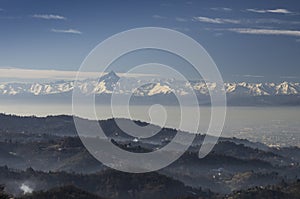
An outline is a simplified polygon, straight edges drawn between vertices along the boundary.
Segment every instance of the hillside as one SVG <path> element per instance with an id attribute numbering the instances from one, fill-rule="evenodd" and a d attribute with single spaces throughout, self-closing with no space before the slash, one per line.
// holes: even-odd
<path id="1" fill-rule="evenodd" d="M 40 118 L 34 117 L 24 117 L 5 115 L 1 114 L 0 128 L 0 183 L 5 185 L 7 193 L 17 195 L 24 193 L 20 187 L 25 184 L 37 192 L 44 191 L 57 187 L 72 185 L 91 193 L 107 198 L 122 198 L 121 195 L 128 198 L 133 198 L 133 192 L 136 198 L 145 197 L 149 195 L 156 198 L 160 195 L 173 197 L 181 195 L 191 196 L 195 193 L 200 196 L 206 196 L 210 193 L 227 194 L 240 190 L 245 190 L 255 187 L 265 187 L 278 184 L 283 181 L 294 181 L 300 174 L 300 159 L 296 157 L 300 154 L 300 149 L 296 147 L 287 148 L 272 148 L 265 145 L 235 138 L 220 138 L 211 153 L 202 159 L 198 159 L 198 152 L 203 140 L 204 135 L 198 135 L 189 149 L 183 156 L 167 167 L 156 172 L 140 175 L 112 171 L 95 159 L 85 148 L 76 134 L 72 116 L 52 116 Z M 114 119 L 99 121 L 105 130 L 107 135 L 115 145 L 125 150 L 140 153 L 147 153 L 165 145 L 173 138 L 176 133 L 174 129 L 163 128 L 159 133 L 151 138 L 135 140 L 123 132 L 117 127 Z M 101 143 L 101 139 L 90 137 L 91 141 L 96 141 Z M 147 125 L 146 123 L 136 122 L 140 125 Z M 104 155 L 108 155 L 106 151 L 101 151 Z M 130 120 L 122 120 L 126 123 Z M 149 125 L 155 129 L 156 126 Z M 92 121 L 84 120 L 88 123 Z"/>

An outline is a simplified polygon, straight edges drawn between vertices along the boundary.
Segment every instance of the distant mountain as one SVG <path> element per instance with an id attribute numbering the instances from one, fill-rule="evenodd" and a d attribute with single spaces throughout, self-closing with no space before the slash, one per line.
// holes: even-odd
<path id="1" fill-rule="evenodd" d="M 95 94 L 98 96 L 110 94 L 114 93 L 120 95 L 127 95 L 132 94 L 136 97 L 140 97 L 167 96 L 172 93 L 178 95 L 188 97 L 194 91 L 199 98 L 204 98 L 209 97 L 209 90 L 212 92 L 222 92 L 222 85 L 212 82 L 208 82 L 206 83 L 202 81 L 194 82 L 185 82 L 172 79 L 155 79 L 149 80 L 126 77 L 119 81 L 120 77 L 115 72 L 111 71 L 98 79 L 100 80 L 92 79 L 83 80 L 78 82 L 78 87 L 83 94 L 88 95 Z M 268 101 L 274 102 L 270 97 L 289 97 L 287 102 L 291 101 L 294 103 L 300 101 L 300 83 L 289 82 L 275 83 L 246 83 L 248 82 L 232 83 L 224 83 L 225 91 L 229 99 L 237 104 L 240 104 L 234 100 L 252 99 L 248 102 L 268 104 Z M 74 81 L 57 81 L 59 82 L 43 83 L 0 83 L 0 96 L 5 97 L 22 96 L 53 96 L 70 96 L 73 90 L 75 85 Z M 281 102 L 283 99 L 279 99 Z"/>

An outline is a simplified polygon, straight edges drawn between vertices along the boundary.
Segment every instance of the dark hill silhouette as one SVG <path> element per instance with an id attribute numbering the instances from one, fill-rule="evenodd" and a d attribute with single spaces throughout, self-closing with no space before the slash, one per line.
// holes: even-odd
<path id="1" fill-rule="evenodd" d="M 262 144 L 234 138 L 221 138 L 209 155 L 202 159 L 198 159 L 198 152 L 203 139 L 203 135 L 197 135 L 193 144 L 182 157 L 169 166 L 155 173 L 151 173 L 142 178 L 158 178 L 162 184 L 152 182 L 151 186 L 137 176 L 111 172 L 91 155 L 82 144 L 81 140 L 76 135 L 73 118 L 69 116 L 51 116 L 39 118 L 35 117 L 23 117 L 0 114 L 0 166 L 4 166 L 0 170 L 0 184 L 5 184 L 10 193 L 15 193 L 17 187 L 15 183 L 20 183 L 29 179 L 39 186 L 34 190 L 47 190 L 51 188 L 70 184 L 91 193 L 110 198 L 118 198 L 116 192 L 129 198 L 134 193 L 137 198 L 142 196 L 137 194 L 149 194 L 155 198 L 157 193 L 173 196 L 188 192 L 187 196 L 192 197 L 192 193 L 199 191 L 202 196 L 200 187 L 204 190 L 210 189 L 214 192 L 225 194 L 237 190 L 246 189 L 257 186 L 273 185 L 285 180 L 295 180 L 300 172 L 299 160 L 300 149 L 296 147 L 290 148 L 271 148 Z M 177 132 L 173 129 L 163 128 L 160 133 L 149 139 L 141 139 L 137 142 L 120 130 L 115 123 L 115 119 L 99 121 L 112 143 L 125 150 L 140 153 L 146 153 L 163 146 L 171 140 L 176 133 L 187 133 L 185 132 Z M 128 188 L 139 186 L 138 181 L 144 185 L 136 191 Z M 104 187 L 90 188 L 96 184 L 105 184 Z M 144 126 L 148 123 L 136 121 L 138 125 Z M 95 137 L 90 139 L 94 141 L 104 141 Z M 83 120 L 87 124 L 95 121 Z M 8 168 L 22 170 L 14 172 Z M 126 123 L 130 120 L 119 119 Z M 177 182 L 172 185 L 173 179 Z M 101 151 L 105 156 L 106 151 Z M 25 172 L 26 168 L 32 168 Z M 148 190 L 148 184 L 152 189 Z M 164 189 L 159 189 L 162 185 Z M 179 190 L 185 192 L 175 192 Z"/>
<path id="2" fill-rule="evenodd" d="M 74 186 L 70 185 L 68 186 L 66 186 L 54 188 L 48 191 L 43 191 L 35 192 L 31 194 L 25 195 L 27 196 L 18 197 L 18 199 L 56 199 L 54 198 L 61 199 L 105 199 L 102 197 L 98 196 L 94 194 L 89 193 Z"/>

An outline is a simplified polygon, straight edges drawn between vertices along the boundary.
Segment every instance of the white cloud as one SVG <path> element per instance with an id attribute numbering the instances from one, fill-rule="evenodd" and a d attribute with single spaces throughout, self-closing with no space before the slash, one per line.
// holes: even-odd
<path id="1" fill-rule="evenodd" d="M 78 30 L 72 29 L 51 29 L 52 32 L 60 33 L 64 33 L 77 34 L 82 34 L 82 32 Z"/>
<path id="2" fill-rule="evenodd" d="M 243 75 L 243 77 L 250 78 L 264 78 L 264 76 L 258 75 Z"/>
<path id="3" fill-rule="evenodd" d="M 51 20 L 49 19 L 58 20 L 66 20 L 66 17 L 60 15 L 48 14 L 35 14 L 31 17 L 35 18 L 44 19 Z"/>
<path id="4" fill-rule="evenodd" d="M 223 36 L 223 33 L 218 32 L 213 35 L 217 37 Z"/>
<path id="5" fill-rule="evenodd" d="M 76 76 L 78 72 L 76 71 L 72 71 L 50 70 L 28 69 L 23 69 L 11 67 L 0 67 L 0 81 L 4 79 L 7 79 L 18 80 L 18 79 L 30 81 L 35 80 L 41 80 L 43 79 L 47 81 L 48 80 L 75 80 Z M 98 77 L 102 75 L 105 73 L 93 72 L 81 72 L 79 76 L 83 79 L 94 78 L 100 78 Z M 131 77 L 153 77 L 158 76 L 155 74 L 150 74 L 134 73 L 126 74 L 122 73 L 118 73 L 116 74 L 120 76 Z"/>
<path id="6" fill-rule="evenodd" d="M 231 24 L 238 24 L 242 22 L 239 20 L 230 19 L 220 18 L 210 18 L 201 16 L 199 17 L 194 17 L 195 20 L 201 22 L 207 23 L 222 24 L 230 23 Z"/>
<path id="7" fill-rule="evenodd" d="M 22 69 L 11 67 L 1 67 L 0 70 L 0 77 L 3 78 L 22 79 L 67 79 L 65 80 L 74 79 L 75 76 L 76 78 L 76 71 L 66 71 L 48 70 L 44 70 L 26 69 Z M 92 73 L 90 74 L 87 73 L 87 77 L 90 77 L 88 76 L 93 75 Z"/>
<path id="8" fill-rule="evenodd" d="M 260 18 L 262 19 L 248 20 L 246 21 L 249 23 L 265 24 L 271 23 L 269 24 L 283 24 L 298 25 L 300 24 L 300 21 L 299 21 L 283 20 L 271 18 Z"/>
<path id="9" fill-rule="evenodd" d="M 292 30 L 287 30 L 269 29 L 261 29 L 243 28 L 233 28 L 231 29 L 227 29 L 230 31 L 242 34 L 247 34 L 264 35 L 278 35 L 295 36 L 299 36 L 300 38 L 300 31 Z"/>
<path id="10" fill-rule="evenodd" d="M 152 18 L 157 19 L 166 19 L 166 17 L 159 15 L 153 15 Z"/>
<path id="11" fill-rule="evenodd" d="M 210 8 L 211 10 L 216 11 L 224 11 L 229 12 L 233 10 L 231 8 L 223 7 L 217 7 L 215 8 Z"/>
<path id="12" fill-rule="evenodd" d="M 286 9 L 266 9 L 268 10 L 260 9 L 248 9 L 246 10 L 250 12 L 261 13 L 270 13 L 285 14 L 289 14 L 294 13 Z"/>
<path id="13" fill-rule="evenodd" d="M 179 17 L 176 17 L 175 20 L 179 22 L 186 22 L 187 20 L 187 19 Z"/>
<path id="14" fill-rule="evenodd" d="M 225 24 L 225 23 L 238 24 L 249 24 L 254 25 L 261 24 L 265 24 L 288 25 L 299 25 L 300 23 L 300 21 L 284 20 L 272 18 L 252 18 L 254 19 L 241 18 L 237 20 L 229 19 L 216 18 L 200 17 L 194 17 L 194 21 L 195 20 L 208 23 Z"/>

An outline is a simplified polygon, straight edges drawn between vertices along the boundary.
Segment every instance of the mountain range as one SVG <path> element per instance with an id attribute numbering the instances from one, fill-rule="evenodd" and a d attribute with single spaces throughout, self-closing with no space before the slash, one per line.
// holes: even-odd
<path id="1" fill-rule="evenodd" d="M 109 96 L 113 93 L 119 95 L 119 96 L 130 95 L 143 101 L 148 102 L 145 98 L 151 98 L 151 101 L 155 100 L 160 101 L 162 97 L 166 97 L 169 101 L 175 101 L 169 99 L 172 96 L 177 95 L 189 98 L 193 92 L 204 104 L 209 102 L 209 91 L 214 92 L 224 92 L 221 85 L 214 82 L 194 81 L 181 81 L 173 79 L 139 79 L 131 77 L 120 78 L 115 72 L 111 71 L 98 79 L 100 80 L 92 79 L 81 80 L 76 83 L 73 81 L 60 81 L 48 83 L 0 83 L 0 95 L 3 98 L 10 98 L 19 96 L 23 97 L 24 96 L 32 98 L 37 97 L 59 97 L 70 98 L 70 97 L 75 86 L 77 86 L 82 94 L 87 95 L 95 94 L 97 97 Z M 285 81 L 280 83 L 258 83 L 234 82 L 224 83 L 224 88 L 230 104 L 237 105 L 243 104 L 246 98 L 249 104 L 258 104 L 300 104 L 300 83 L 296 82 L 287 82 Z"/>

